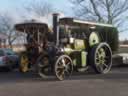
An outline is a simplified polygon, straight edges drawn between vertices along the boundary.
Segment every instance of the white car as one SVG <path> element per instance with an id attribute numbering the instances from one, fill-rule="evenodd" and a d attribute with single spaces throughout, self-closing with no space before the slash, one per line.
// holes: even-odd
<path id="1" fill-rule="evenodd" d="M 121 56 L 123 59 L 123 64 L 128 64 L 128 53 L 121 53 L 117 55 Z"/>

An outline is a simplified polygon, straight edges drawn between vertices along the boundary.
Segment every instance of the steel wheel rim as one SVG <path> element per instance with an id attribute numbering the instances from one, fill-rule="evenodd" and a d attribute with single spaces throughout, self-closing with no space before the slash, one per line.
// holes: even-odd
<path id="1" fill-rule="evenodd" d="M 71 76 L 73 69 L 72 63 L 71 59 L 67 58 L 69 57 L 63 56 L 59 58 L 56 63 L 55 67 L 55 71 L 56 75 L 59 80 L 64 80 L 64 78 L 69 77 Z"/>
<path id="2" fill-rule="evenodd" d="M 96 68 L 97 68 L 99 72 L 107 73 L 110 69 L 111 67 L 111 62 L 112 64 L 111 60 L 112 62 L 111 57 L 112 55 L 108 47 L 107 46 L 103 46 L 101 47 L 96 50 L 95 56 L 95 60 Z"/>

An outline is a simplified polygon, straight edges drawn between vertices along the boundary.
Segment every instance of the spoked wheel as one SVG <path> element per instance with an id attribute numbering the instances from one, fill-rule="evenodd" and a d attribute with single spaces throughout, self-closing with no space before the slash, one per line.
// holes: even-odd
<path id="1" fill-rule="evenodd" d="M 72 61 L 70 57 L 66 55 L 60 55 L 62 56 L 58 57 L 57 61 L 55 63 L 55 71 L 56 77 L 60 80 L 64 80 L 65 78 L 69 78 L 71 75 L 73 71 L 73 65 Z"/>
<path id="2" fill-rule="evenodd" d="M 50 70 L 49 62 L 50 64 L 48 56 L 40 56 L 38 60 L 37 61 L 36 66 L 37 64 L 37 69 L 36 69 L 38 74 L 39 74 L 40 77 L 45 79 L 49 77 L 49 72 L 50 74 L 49 70 Z"/>
<path id="3" fill-rule="evenodd" d="M 28 65 L 29 67 L 29 60 L 27 54 L 23 53 L 22 55 L 21 53 L 20 62 L 19 71 L 24 73 L 28 71 L 29 70 Z"/>
<path id="4" fill-rule="evenodd" d="M 111 49 L 107 43 L 101 43 L 99 44 L 94 46 L 91 51 L 90 54 L 90 60 L 89 60 L 93 67 L 97 73 L 106 73 L 110 71 L 112 64 L 112 54 Z"/>

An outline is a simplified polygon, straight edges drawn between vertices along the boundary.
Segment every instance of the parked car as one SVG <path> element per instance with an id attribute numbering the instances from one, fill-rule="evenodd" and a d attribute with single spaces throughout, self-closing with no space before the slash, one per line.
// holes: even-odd
<path id="1" fill-rule="evenodd" d="M 0 48 L 0 67 L 2 67 L 3 69 L 3 67 L 9 70 L 13 70 L 12 69 L 17 67 L 18 66 L 19 56 L 11 49 L 4 48 Z"/>

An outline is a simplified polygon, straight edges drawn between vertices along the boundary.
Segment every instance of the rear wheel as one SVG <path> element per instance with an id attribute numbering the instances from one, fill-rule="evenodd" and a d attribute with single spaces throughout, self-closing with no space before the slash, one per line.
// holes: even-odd
<path id="1" fill-rule="evenodd" d="M 29 67 L 29 60 L 27 54 L 23 53 L 24 54 L 21 54 L 20 60 L 19 71 L 24 73 L 28 71 L 29 70 L 28 65 Z"/>
<path id="2" fill-rule="evenodd" d="M 66 55 L 61 55 L 61 57 L 60 55 L 55 63 L 55 73 L 56 77 L 60 80 L 64 80 L 65 78 L 69 78 L 71 75 L 73 71 L 73 65 L 72 61 L 70 57 Z"/>
<path id="3" fill-rule="evenodd" d="M 42 57 L 41 55 L 37 61 L 36 66 L 37 66 L 36 69 L 37 72 L 41 78 L 45 78 L 44 79 L 49 77 L 50 73 L 50 66 L 49 68 L 50 63 L 49 59 L 47 55 L 42 55 Z"/>
<path id="4" fill-rule="evenodd" d="M 101 43 L 99 44 L 94 46 L 91 51 L 90 54 L 90 60 L 89 61 L 90 63 L 93 67 L 97 73 L 106 73 L 110 71 L 112 64 L 112 54 L 111 49 L 107 43 Z"/>

